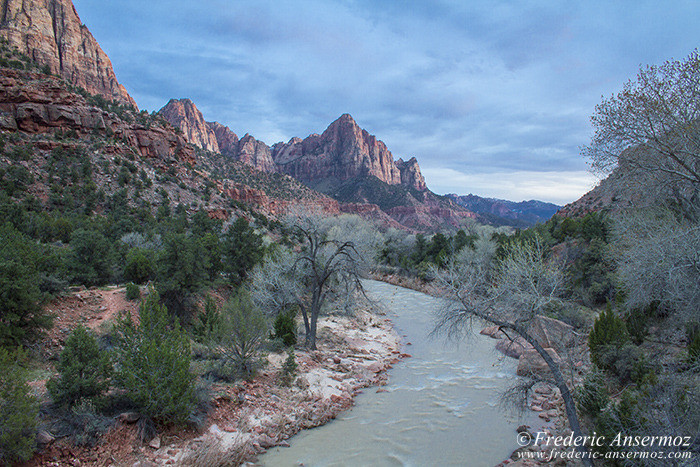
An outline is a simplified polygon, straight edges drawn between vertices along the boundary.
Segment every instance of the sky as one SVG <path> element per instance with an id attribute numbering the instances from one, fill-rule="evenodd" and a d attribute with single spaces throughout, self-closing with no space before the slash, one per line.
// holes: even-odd
<path id="1" fill-rule="evenodd" d="M 386 143 L 396 159 L 416 156 L 429 188 L 437 193 L 473 194 L 515 200 L 537 199 L 562 204 L 576 200 L 597 183 L 579 149 L 593 136 L 590 118 L 601 99 L 619 91 L 627 80 L 635 77 L 640 66 L 684 58 L 700 44 L 700 1 L 515 1 L 247 0 L 148 0 L 73 0 L 79 15 L 110 58 L 118 78 L 143 110 L 158 110 L 172 98 L 191 98 L 207 120 L 225 124 L 240 136 L 248 133 L 268 144 L 321 132 L 343 113 L 350 113 L 360 126 Z"/>

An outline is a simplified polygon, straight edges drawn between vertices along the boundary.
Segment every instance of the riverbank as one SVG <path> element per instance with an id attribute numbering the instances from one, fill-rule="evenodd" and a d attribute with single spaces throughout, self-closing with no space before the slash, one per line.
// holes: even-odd
<path id="1" fill-rule="evenodd" d="M 319 318 L 317 350 L 295 349 L 297 373 L 289 386 L 281 385 L 280 376 L 286 353 L 267 353 L 265 366 L 253 380 L 232 384 L 211 384 L 211 407 L 204 421 L 200 421 L 199 428 L 173 428 L 161 430 L 156 437 L 143 443 L 138 436 L 139 418 L 135 413 L 122 413 L 95 446 L 76 446 L 67 438 L 52 439 L 50 432 L 45 434 L 43 449 L 27 465 L 57 466 L 72 465 L 120 465 L 137 466 L 166 465 L 226 465 L 254 460 L 272 446 L 286 446 L 288 438 L 302 430 L 323 425 L 354 405 L 355 396 L 368 387 L 385 385 L 389 368 L 408 355 L 401 352 L 400 338 L 394 331 L 390 320 L 379 310 L 359 309 L 353 316 L 335 315 Z M 96 295 L 102 291 L 87 291 L 78 297 L 69 297 L 64 307 L 70 308 L 71 313 L 63 313 L 67 331 L 70 316 L 82 316 L 81 321 L 95 308 L 88 322 L 105 322 L 102 316 L 110 314 L 109 306 L 100 306 L 99 300 L 80 300 L 87 294 Z M 43 400 L 47 400 L 45 384 L 37 384 L 34 389 Z"/>

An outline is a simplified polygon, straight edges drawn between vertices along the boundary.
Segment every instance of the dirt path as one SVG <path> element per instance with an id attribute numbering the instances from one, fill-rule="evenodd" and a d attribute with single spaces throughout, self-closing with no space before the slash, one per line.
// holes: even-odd
<path id="1" fill-rule="evenodd" d="M 42 348 L 46 357 L 56 356 L 62 348 L 65 340 L 78 325 L 83 325 L 98 333 L 105 332 L 104 323 L 113 322 L 122 310 L 136 313 L 138 309 L 138 301 L 127 301 L 125 297 L 125 287 L 111 287 L 101 289 L 97 288 L 79 290 L 70 294 L 59 297 L 53 300 L 45 307 L 47 312 L 54 317 L 53 327 L 47 333 Z"/>

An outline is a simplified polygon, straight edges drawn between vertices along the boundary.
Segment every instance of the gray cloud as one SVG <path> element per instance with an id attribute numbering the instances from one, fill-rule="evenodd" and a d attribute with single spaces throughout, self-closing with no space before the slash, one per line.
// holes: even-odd
<path id="1" fill-rule="evenodd" d="M 510 197 L 497 182 L 457 175 L 462 192 L 515 198 L 537 187 L 532 174 L 542 173 L 542 199 L 564 201 L 555 193 L 552 172 L 570 178 L 571 186 L 583 187 L 581 173 L 587 169 L 578 147 L 587 143 L 591 131 L 588 118 L 602 95 L 610 95 L 636 74 L 639 65 L 686 56 L 700 41 L 696 20 L 700 7 L 696 2 L 606 1 L 556 2 L 430 1 L 378 2 L 372 0 L 246 1 L 207 0 L 200 2 L 172 0 L 101 2 L 74 0 L 77 10 L 110 57 L 119 78 L 143 109 L 156 110 L 173 97 L 190 97 L 209 119 L 229 125 L 236 133 L 249 133 L 269 143 L 319 132 L 342 113 L 351 113 L 362 127 L 384 140 L 397 158 L 415 156 L 426 170 L 427 184 L 438 192 L 447 190 L 447 175 L 509 174 Z M 584 193 L 560 192 L 571 200 Z"/>

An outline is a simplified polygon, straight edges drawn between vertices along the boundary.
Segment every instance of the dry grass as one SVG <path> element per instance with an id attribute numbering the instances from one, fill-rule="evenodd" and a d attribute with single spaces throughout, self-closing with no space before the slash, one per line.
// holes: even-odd
<path id="1" fill-rule="evenodd" d="M 253 456 L 253 450 L 249 442 L 243 440 L 241 437 L 237 438 L 231 446 L 225 447 L 219 438 L 215 437 L 208 437 L 200 443 L 198 447 L 190 452 L 181 459 L 179 465 L 197 467 L 220 467 L 239 466 L 248 460 Z"/>

